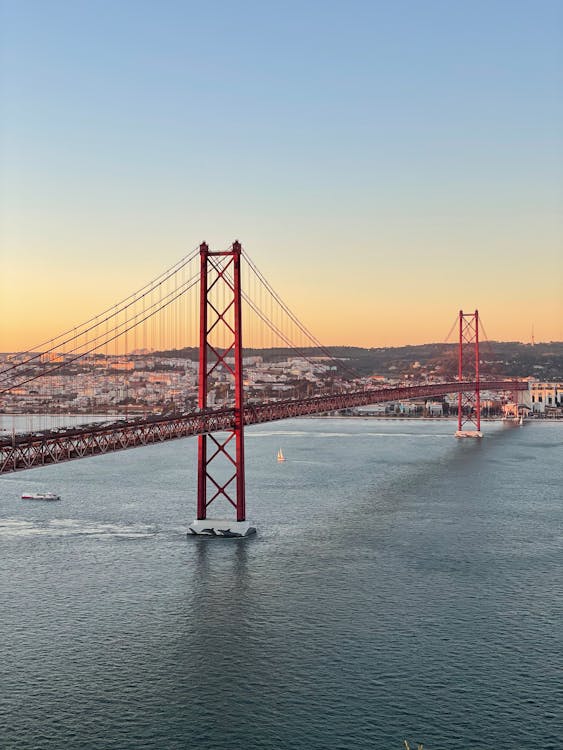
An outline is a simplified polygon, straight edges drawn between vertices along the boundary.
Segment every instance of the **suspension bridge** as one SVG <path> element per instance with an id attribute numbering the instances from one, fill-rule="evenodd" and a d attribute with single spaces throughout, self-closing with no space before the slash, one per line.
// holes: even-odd
<path id="1" fill-rule="evenodd" d="M 106 407 L 111 399 L 128 404 L 134 376 L 127 355 L 132 351 L 138 358 L 149 352 L 185 352 L 191 347 L 196 354 L 194 384 L 197 389 L 197 407 L 178 397 L 178 387 L 156 408 L 146 409 L 144 415 L 115 414 L 115 418 L 85 425 L 64 425 L 0 437 L 0 475 L 190 436 L 198 436 L 197 503 L 196 518 L 189 528 L 192 533 L 225 536 L 246 536 L 254 530 L 246 518 L 244 428 L 249 425 L 364 406 L 391 401 L 457 394 L 458 427 L 456 437 L 481 437 L 481 391 L 528 391 L 527 382 L 484 377 L 481 371 L 479 314 L 460 311 L 456 321 L 458 332 L 457 377 L 446 382 L 376 387 L 325 348 L 281 299 L 236 240 L 226 251 L 211 251 L 206 243 L 131 295 L 96 316 L 14 357 L 0 373 L 0 398 L 31 392 L 42 399 L 46 410 L 61 409 L 61 380 L 84 398 L 92 410 Z M 307 394 L 301 387 L 282 384 L 275 396 L 247 398 L 251 386 L 245 379 L 243 334 L 254 350 L 283 347 L 321 374 L 307 382 Z M 104 382 L 103 388 L 93 384 L 91 372 L 97 372 L 96 383 Z M 222 516 L 212 515 L 211 507 L 221 507 Z M 226 507 L 235 518 L 224 517 Z M 322 373 L 332 373 L 323 383 Z"/>

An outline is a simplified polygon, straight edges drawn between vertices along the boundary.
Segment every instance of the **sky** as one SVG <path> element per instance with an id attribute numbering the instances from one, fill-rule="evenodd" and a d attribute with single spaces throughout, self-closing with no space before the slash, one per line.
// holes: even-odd
<path id="1" fill-rule="evenodd" d="M 563 8 L 561 0 L 423 0 L 241 2 L 174 0 L 0 0 L 0 351 L 22 350 L 92 316 L 134 291 L 204 241 L 220 250 L 238 238 L 257 266 L 299 318 L 327 345 L 391 346 L 444 340 L 458 311 L 478 309 L 491 339 L 531 341 L 563 340 Z"/>

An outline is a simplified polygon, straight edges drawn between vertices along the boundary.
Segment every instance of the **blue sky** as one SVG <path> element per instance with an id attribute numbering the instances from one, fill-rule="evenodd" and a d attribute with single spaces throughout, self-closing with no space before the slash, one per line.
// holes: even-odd
<path id="1" fill-rule="evenodd" d="M 527 340 L 534 323 L 536 339 L 563 339 L 563 219 L 563 6 L 562 2 L 372 2 L 234 3 L 66 1 L 3 0 L 1 16 L 1 243 L 4 304 L 9 305 L 27 288 L 40 305 L 53 293 L 60 302 L 40 324 L 33 316 L 0 333 L 1 340 L 27 345 L 71 323 L 69 309 L 79 321 L 146 281 L 204 239 L 222 248 L 238 237 L 278 291 L 324 342 L 374 345 L 439 340 L 460 307 L 481 310 L 491 337 Z"/>

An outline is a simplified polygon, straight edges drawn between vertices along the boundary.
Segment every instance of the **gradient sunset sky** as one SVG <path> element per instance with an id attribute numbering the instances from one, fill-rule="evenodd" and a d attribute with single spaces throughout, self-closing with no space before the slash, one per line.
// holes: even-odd
<path id="1" fill-rule="evenodd" d="M 0 351 L 22 350 L 100 311 L 154 277 L 204 240 L 221 249 L 238 238 L 264 275 L 310 329 L 326 344 L 383 346 L 443 340 L 458 310 L 480 310 L 490 338 L 530 341 L 533 326 L 536 341 L 563 340 L 563 2 L 545 0 L 313 2 L 198 2 L 170 0 L 0 0 L 0 160 Z"/>

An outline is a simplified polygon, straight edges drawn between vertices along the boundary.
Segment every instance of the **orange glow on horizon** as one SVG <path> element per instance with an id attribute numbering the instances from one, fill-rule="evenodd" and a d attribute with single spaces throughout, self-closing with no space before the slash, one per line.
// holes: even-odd
<path id="1" fill-rule="evenodd" d="M 391 347 L 444 341 L 460 309 L 470 310 L 479 309 L 486 333 L 493 340 L 531 342 L 533 329 L 535 342 L 563 341 L 563 295 L 559 295 L 559 282 L 556 277 L 547 279 L 543 285 L 526 289 L 524 302 L 520 301 L 510 286 L 499 286 L 495 279 L 481 282 L 470 293 L 451 284 L 435 286 L 420 283 L 413 275 L 376 284 L 366 275 L 342 285 L 340 277 L 334 272 L 312 283 L 313 274 L 302 272 L 292 281 L 288 268 L 274 268 L 267 274 L 273 284 L 276 271 L 282 270 L 280 284 L 275 287 L 289 307 L 311 332 L 326 346 Z M 47 280 L 47 273 L 30 276 L 27 270 L 18 266 L 3 277 L 0 292 L 0 352 L 24 351 L 88 319 L 124 297 L 124 293 L 141 287 L 155 272 L 153 260 L 151 271 L 147 266 L 129 267 L 111 276 L 91 277 L 87 285 L 76 275 L 60 271 L 55 279 Z M 198 302 L 196 293 L 187 314 L 190 319 L 184 346 L 198 346 Z M 268 346 L 266 337 L 251 326 L 243 330 L 243 345 L 248 348 Z M 120 351 L 146 348 L 141 337 L 134 334 L 126 345 L 119 344 Z M 269 345 L 284 346 L 279 339 Z"/>

